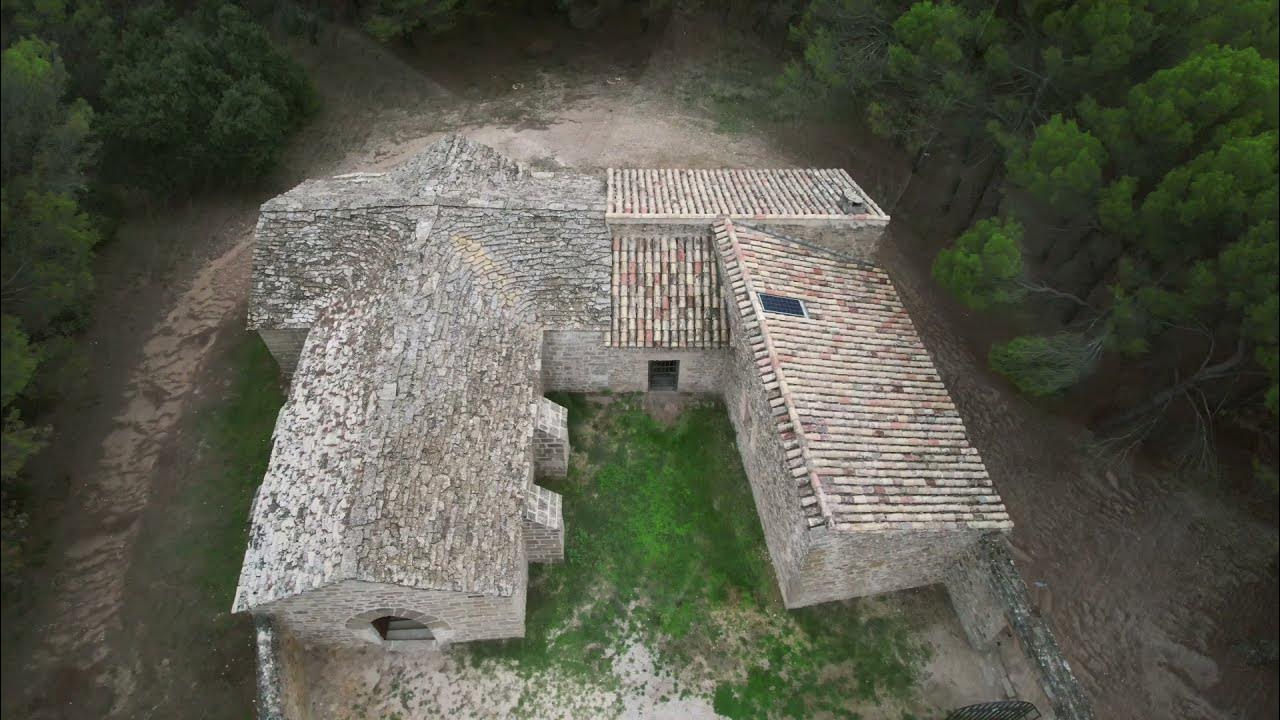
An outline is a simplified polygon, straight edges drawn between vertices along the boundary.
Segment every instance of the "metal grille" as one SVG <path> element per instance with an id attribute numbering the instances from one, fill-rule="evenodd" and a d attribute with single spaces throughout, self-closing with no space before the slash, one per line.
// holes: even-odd
<path id="1" fill-rule="evenodd" d="M 804 305 L 799 299 L 763 293 L 758 293 L 763 308 L 766 312 L 799 317 L 807 317 Z"/>
<path id="2" fill-rule="evenodd" d="M 648 362 L 649 391 L 676 391 L 678 387 L 679 361 L 673 360 L 661 360 Z"/>
<path id="3" fill-rule="evenodd" d="M 1037 720 L 1042 717 L 1037 708 L 1029 702 L 1016 700 L 1007 700 L 977 704 L 964 707 L 954 710 L 947 716 L 946 720 Z"/>

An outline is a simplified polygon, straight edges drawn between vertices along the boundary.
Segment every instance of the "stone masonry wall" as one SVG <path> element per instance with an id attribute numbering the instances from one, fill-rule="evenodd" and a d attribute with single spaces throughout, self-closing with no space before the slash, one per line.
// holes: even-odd
<path id="1" fill-rule="evenodd" d="M 264 328 L 257 331 L 269 351 L 276 361 L 283 375 L 287 378 L 291 378 L 297 366 L 308 332 L 308 328 L 294 329 L 270 329 Z"/>
<path id="2" fill-rule="evenodd" d="M 853 223 L 779 223 L 745 220 L 734 222 L 737 226 L 758 227 L 768 232 L 782 235 L 838 253 L 843 256 L 875 264 L 877 252 L 886 232 L 887 220 L 871 220 Z"/>
<path id="3" fill-rule="evenodd" d="M 526 555 L 529 562 L 546 563 L 561 562 L 564 558 L 564 529 L 562 513 L 562 498 L 559 494 L 536 485 L 531 485 L 527 499 L 524 520 L 524 538 Z"/>
<path id="4" fill-rule="evenodd" d="M 1033 605 L 1025 583 L 1013 560 L 1007 538 L 999 535 L 990 535 L 982 539 L 947 576 L 946 583 L 954 608 L 971 642 L 980 649 L 988 647 L 1007 622 L 1023 650 L 1036 668 L 1040 683 L 1057 720 L 1094 720 L 1093 710 L 1068 663 L 1047 621 Z"/>
<path id="5" fill-rule="evenodd" d="M 281 695 L 284 720 L 301 720 L 311 717 L 309 691 L 304 663 L 304 655 L 307 649 L 291 633 L 277 633 L 275 647 L 277 654 L 275 660 L 279 666 L 278 677 L 281 683 Z"/>
<path id="6" fill-rule="evenodd" d="M 525 597 L 526 579 L 522 578 L 516 585 L 518 592 L 510 596 L 492 596 L 442 590 L 423 590 L 394 585 L 350 580 L 336 583 L 277 601 L 255 611 L 269 616 L 303 643 L 365 645 L 346 625 L 355 616 L 380 608 L 394 610 L 386 614 L 404 616 L 408 613 L 424 615 L 443 622 L 448 628 L 434 631 L 440 644 L 524 636 Z M 521 561 L 520 570 L 527 575 L 527 564 Z"/>
<path id="7" fill-rule="evenodd" d="M 982 531 L 941 531 L 907 530 L 883 532 L 842 532 L 820 527 L 811 530 L 808 551 L 785 593 L 789 607 L 799 607 L 855 597 L 868 596 L 938 583 L 942 581 L 951 567 L 979 538 Z"/>
<path id="8" fill-rule="evenodd" d="M 284 666 L 281 649 L 281 639 L 275 629 L 273 621 L 269 617 L 259 616 L 254 618 L 256 646 L 257 716 L 258 720 L 284 720 L 298 715 L 286 713 L 286 678 L 287 670 Z"/>
<path id="9" fill-rule="evenodd" d="M 765 536 L 773 567 L 787 607 L 794 607 L 787 592 L 807 550 L 810 533 L 800 510 L 798 491 L 787 469 L 785 453 L 764 387 L 760 381 L 752 350 L 739 313 L 732 309 L 727 313 L 730 330 L 730 354 L 725 372 L 724 401 L 736 435 L 736 439 Z M 726 303 L 732 299 L 731 290 L 726 285 Z"/>
<path id="10" fill-rule="evenodd" d="M 943 580 L 955 612 L 972 647 L 979 650 L 990 649 L 1008 624 L 1002 603 L 995 591 L 982 549 L 985 543 L 978 543 L 961 555 L 948 571 Z"/>
<path id="11" fill-rule="evenodd" d="M 536 477 L 564 477 L 567 473 L 570 447 L 567 423 L 567 409 L 546 398 L 540 398 L 537 404 L 533 440 Z"/>
<path id="12" fill-rule="evenodd" d="M 652 348 L 614 348 L 607 345 L 605 331 L 546 330 L 543 334 L 542 370 L 544 391 L 593 392 L 607 391 L 620 392 L 643 392 L 648 390 L 648 360 L 680 360 L 679 391 L 694 393 L 719 393 L 726 378 L 728 353 L 725 349 L 683 350 Z"/>

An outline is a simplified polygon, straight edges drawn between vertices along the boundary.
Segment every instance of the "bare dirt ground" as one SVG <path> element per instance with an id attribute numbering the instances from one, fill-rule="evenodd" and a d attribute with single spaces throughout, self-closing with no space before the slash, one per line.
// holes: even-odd
<path id="1" fill-rule="evenodd" d="M 28 638 L 32 650 L 25 670 L 33 682 L 27 686 L 34 697 L 26 707 L 37 717 L 94 717 L 112 708 L 131 688 L 120 658 L 112 655 L 110 637 L 120 631 L 120 614 L 134 544 L 156 485 L 165 483 L 182 457 L 172 455 L 170 443 L 194 401 L 210 388 L 205 383 L 220 333 L 237 330 L 236 322 L 243 314 L 250 254 L 251 223 L 243 217 L 201 213 L 195 224 L 184 212 L 164 223 L 170 227 L 136 227 L 125 231 L 121 246 L 111 248 L 103 264 L 114 264 L 110 251 L 126 253 L 152 247 L 151 232 L 166 238 L 173 227 L 193 234 L 202 225 L 223 250 L 216 255 L 177 260 L 169 258 L 130 267 L 126 260 L 115 269 L 121 274 L 102 288 L 118 302 L 109 313 L 101 313 L 87 336 L 94 363 L 90 381 L 98 400 L 52 420 L 57 432 L 38 469 L 49 479 L 65 476 L 69 498 L 58 521 L 61 531 L 53 546 L 55 559 L 48 571 L 48 605 L 38 610 Z M 174 298 L 164 286 L 170 264 L 196 268 L 186 288 Z"/>
<path id="2" fill-rule="evenodd" d="M 39 718 L 148 717 L 167 704 L 147 695 L 157 690 L 131 682 L 130 666 L 164 660 L 122 641 L 127 597 L 162 591 L 127 585 L 139 526 L 168 507 L 153 502 L 195 452 L 195 441 L 180 430 L 221 383 L 227 335 L 239 331 L 248 289 L 249 243 L 257 204 L 304 177 L 389 164 L 453 129 L 535 164 L 593 169 L 613 164 L 702 166 L 823 164 L 845 166 L 879 197 L 897 197 L 903 166 L 883 144 L 829 143 L 827 130 L 779 126 L 733 135 L 717 134 L 714 121 L 669 97 L 680 54 L 707 38 L 677 28 L 651 36 L 622 35 L 589 43 L 553 29 L 523 27 L 484 50 L 444 44 L 400 58 L 346 30 L 326 31 L 319 46 L 297 49 L 321 90 L 326 109 L 297 139 L 279 175 L 263 187 L 232 197 L 213 197 L 128 222 L 118 241 L 102 250 L 96 321 L 84 339 L 91 351 L 90 395 L 53 418 L 57 435 L 36 470 L 66 501 L 57 514 L 35 520 L 54 526 L 49 565 L 32 583 L 44 588 L 16 647 L 6 647 L 4 714 Z M 932 242 L 911 234 L 929 202 L 907 193 L 884 257 L 1018 524 L 1013 539 L 1025 574 L 1102 718 L 1273 718 L 1278 701 L 1275 655 L 1258 662 L 1250 648 L 1260 640 L 1275 645 L 1277 528 L 1252 519 L 1229 501 L 1158 473 L 1109 470 L 1090 456 L 1080 427 L 1035 409 L 1007 392 L 967 341 L 976 326 L 939 295 L 927 276 Z M 190 677 L 183 698 L 197 715 L 202 677 Z M 376 663 L 351 682 L 367 688 L 381 667 Z"/>

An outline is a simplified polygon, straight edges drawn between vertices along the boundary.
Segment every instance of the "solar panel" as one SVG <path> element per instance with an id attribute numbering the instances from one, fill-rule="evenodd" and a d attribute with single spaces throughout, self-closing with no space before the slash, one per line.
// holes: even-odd
<path id="1" fill-rule="evenodd" d="M 758 293 L 763 308 L 766 312 L 799 317 L 808 317 L 803 304 L 799 299 L 763 293 Z"/>

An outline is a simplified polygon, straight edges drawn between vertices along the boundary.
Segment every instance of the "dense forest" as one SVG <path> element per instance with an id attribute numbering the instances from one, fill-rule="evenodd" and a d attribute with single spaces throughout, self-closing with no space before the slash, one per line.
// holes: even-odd
<path id="1" fill-rule="evenodd" d="M 866 121 L 880 134 L 895 138 L 922 165 L 929 154 L 955 153 L 965 165 L 994 152 L 987 183 L 1000 199 L 994 217 L 971 216 L 969 227 L 934 262 L 934 278 L 966 305 L 1030 330 L 990 348 L 990 366 L 1031 396 L 1061 395 L 1106 368 L 1112 400 L 1094 422 L 1101 445 L 1121 454 L 1157 437 L 1182 461 L 1203 470 L 1216 469 L 1215 440 L 1225 434 L 1248 446 L 1258 459 L 1257 472 L 1274 483 L 1277 394 L 1277 50 L 1276 3 L 1209 0 L 1158 2 L 901 3 L 818 0 L 805 7 L 791 30 L 802 54 L 787 70 L 783 85 L 865 98 Z"/>
<path id="2" fill-rule="evenodd" d="M 3 403 L 3 557 L 5 578 L 21 566 L 20 542 L 24 534 L 22 467 L 44 444 L 48 428 L 33 422 L 80 382 L 88 359 L 73 340 L 92 313 L 93 251 L 126 213 L 216 186 L 251 182 L 270 170 L 289 136 L 316 107 L 315 96 L 301 68 L 276 48 L 262 24 L 249 11 L 230 3 L 216 2 L 185 8 L 157 4 L 134 8 L 130 3 L 4 2 L 3 43 L 2 159 L 3 369 L 0 397 Z"/>
<path id="3" fill-rule="evenodd" d="M 287 142 L 318 105 L 307 78 L 273 36 L 289 34 L 313 41 L 321 23 L 352 23 L 387 44 L 415 44 L 507 14 L 553 11 L 584 34 L 615 11 L 640 12 L 646 30 L 675 13 L 701 13 L 790 50 L 778 74 L 760 81 L 779 118 L 826 106 L 903 148 L 914 174 L 931 173 L 936 157 L 979 170 L 963 229 L 932 266 L 936 282 L 1008 333 L 989 348 L 989 365 L 1021 392 L 1051 402 L 1085 397 L 1100 445 L 1119 455 L 1155 443 L 1196 471 L 1216 471 L 1222 440 L 1250 459 L 1258 481 L 1275 485 L 1278 354 L 1278 138 L 1277 4 L 1275 0 L 1033 0 L 1021 2 L 850 0 L 650 0 L 646 1 L 362 0 L 298 3 L 169 2 L 139 6 L 117 0 L 6 0 L 3 4 L 3 385 L 4 575 L 21 563 L 23 465 L 45 442 L 40 418 L 82 375 L 86 359 L 73 340 L 92 312 L 93 250 L 126 214 L 220 187 L 251 184 L 270 171 Z M 1090 383 L 1105 383 L 1105 394 L 1105 402 L 1086 398 Z"/>

